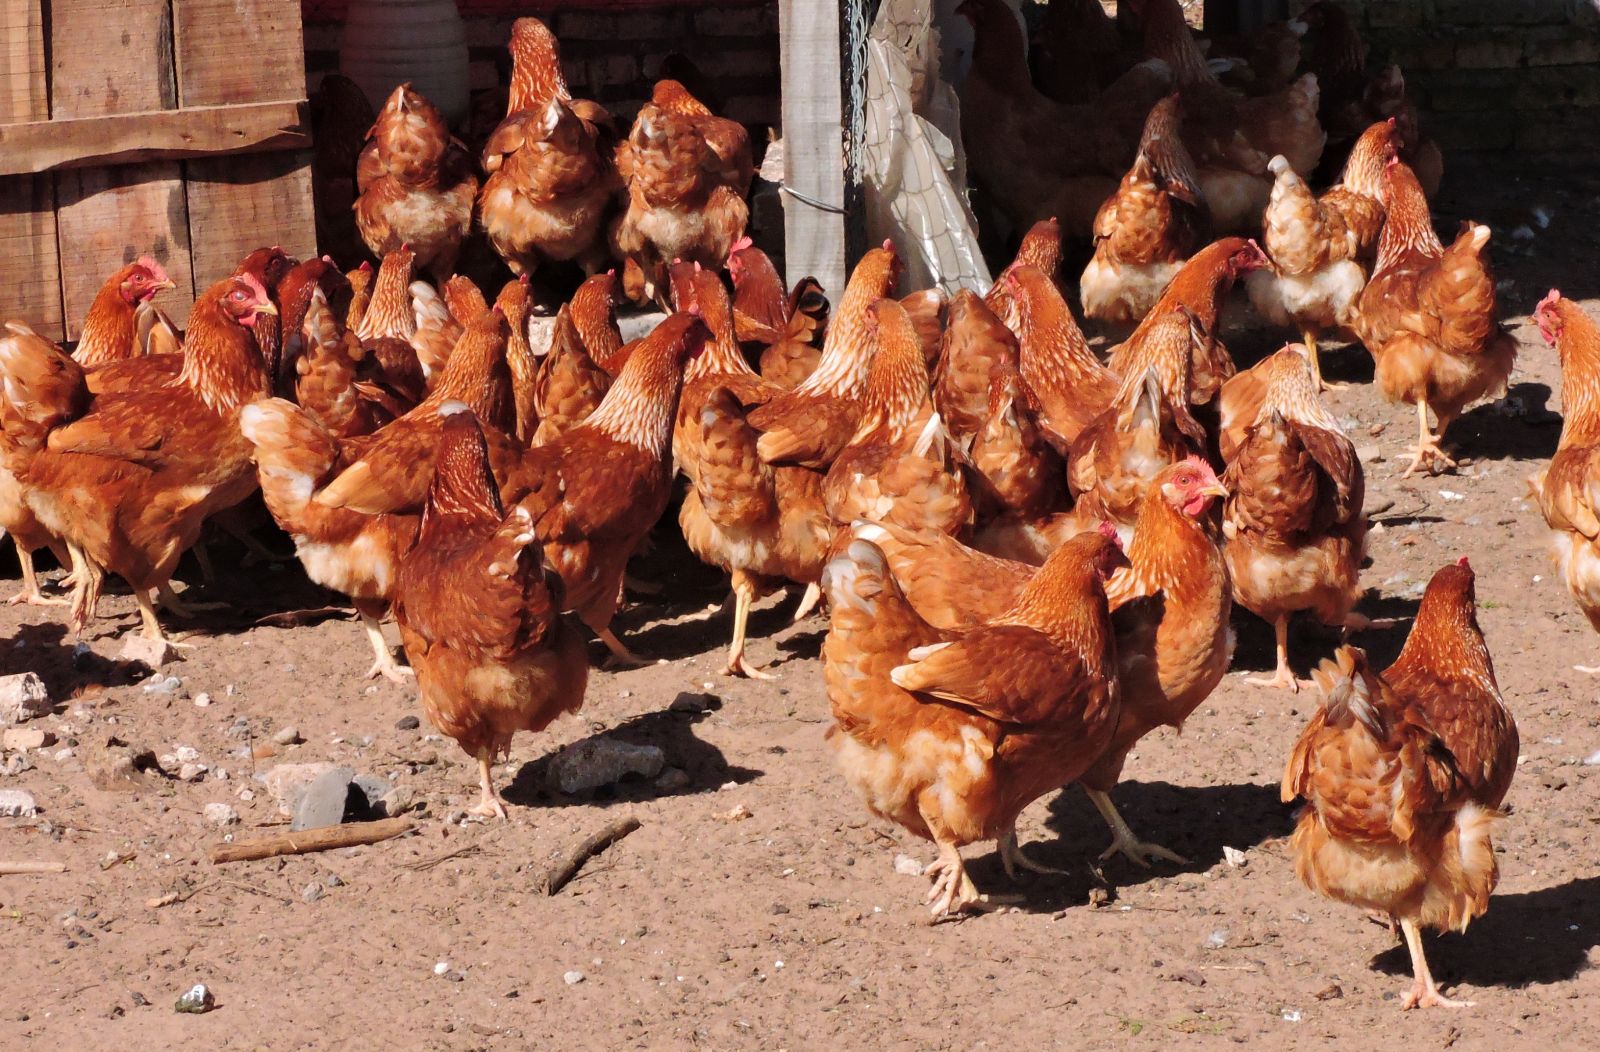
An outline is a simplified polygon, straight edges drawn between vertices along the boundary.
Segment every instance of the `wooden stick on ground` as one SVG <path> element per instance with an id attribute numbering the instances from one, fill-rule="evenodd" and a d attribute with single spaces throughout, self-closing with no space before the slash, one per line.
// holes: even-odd
<path id="1" fill-rule="evenodd" d="M 573 879 L 588 860 L 640 827 L 640 822 L 636 817 L 628 816 L 613 821 L 571 847 L 550 868 L 543 879 L 543 887 L 546 895 L 554 895 Z"/>
<path id="2" fill-rule="evenodd" d="M 309 853 L 345 847 L 377 843 L 409 832 L 416 827 L 410 818 L 399 817 L 377 821 L 346 824 L 302 831 L 281 833 L 251 840 L 214 844 L 210 850 L 210 860 L 215 864 L 270 858 L 282 855 Z"/>
<path id="3" fill-rule="evenodd" d="M 65 864 L 60 862 L 7 861 L 0 861 L 0 875 L 38 875 L 65 872 L 66 868 Z"/>

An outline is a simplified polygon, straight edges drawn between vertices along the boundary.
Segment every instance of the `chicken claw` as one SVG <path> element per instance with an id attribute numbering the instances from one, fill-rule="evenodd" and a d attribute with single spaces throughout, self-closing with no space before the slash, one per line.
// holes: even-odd
<path id="1" fill-rule="evenodd" d="M 610 653 L 604 667 L 608 669 L 615 668 L 638 667 L 650 664 L 649 660 L 634 653 L 619 640 L 609 628 L 597 630 L 596 635 L 607 647 Z"/>
<path id="2" fill-rule="evenodd" d="M 1246 677 L 1245 682 L 1255 685 L 1288 689 L 1292 693 L 1298 693 L 1301 683 L 1288 667 L 1280 666 L 1271 677 Z"/>
<path id="3" fill-rule="evenodd" d="M 1402 1002 L 1402 1011 L 1420 1007 L 1466 1008 L 1475 1006 L 1474 1001 L 1454 1000 L 1443 996 L 1432 976 L 1425 956 L 1420 929 L 1414 920 L 1401 920 L 1401 927 L 1413 962 L 1414 980 L 1412 987 Z"/>
<path id="4" fill-rule="evenodd" d="M 927 896 L 931 913 L 935 918 L 956 916 L 980 904 L 982 899 L 967 874 L 958 849 L 954 844 L 940 844 L 939 857 L 925 869 L 924 874 L 933 880 Z"/>
<path id="5" fill-rule="evenodd" d="M 17 605 L 21 604 L 41 606 L 63 606 L 70 605 L 70 600 L 65 598 L 46 596 L 40 591 L 36 583 L 30 587 L 25 585 L 23 589 L 7 600 L 7 605 Z"/>
<path id="6" fill-rule="evenodd" d="M 465 812 L 470 817 L 486 820 L 493 819 L 508 820 L 508 814 L 501 799 L 493 786 L 490 761 L 485 758 L 479 758 L 481 795 L 480 802 Z"/>
<path id="7" fill-rule="evenodd" d="M 1115 854 L 1120 853 L 1140 867 L 1150 868 L 1150 859 L 1158 858 L 1180 865 L 1187 865 L 1189 860 L 1160 845 L 1139 840 L 1117 810 L 1107 793 L 1086 788 L 1086 791 L 1113 833 L 1113 842 L 1098 858 L 1103 861 Z"/>
<path id="8" fill-rule="evenodd" d="M 1049 875 L 1065 875 L 1067 871 L 1037 863 L 1029 859 L 1021 849 L 1014 828 L 999 838 L 998 851 L 1003 868 L 1008 878 L 1016 879 L 1018 868 L 1035 873 Z"/>
<path id="9" fill-rule="evenodd" d="M 383 636 L 380 623 L 377 619 L 361 613 L 362 623 L 373 649 L 375 660 L 365 677 L 371 679 L 381 675 L 395 683 L 404 683 L 416 674 L 410 667 L 398 665 Z"/>
<path id="10" fill-rule="evenodd" d="M 1446 470 L 1454 469 L 1458 466 L 1456 461 L 1444 452 L 1441 443 L 1445 422 L 1441 419 L 1438 437 L 1434 435 L 1428 427 L 1428 409 L 1426 403 L 1419 401 L 1417 405 L 1419 420 L 1419 439 L 1411 463 L 1402 474 L 1402 478 L 1410 478 L 1421 466 L 1426 465 L 1430 474 L 1436 474 L 1435 467 L 1440 467 Z"/>
<path id="11" fill-rule="evenodd" d="M 219 602 L 188 602 L 181 600 L 168 584 L 162 584 L 156 590 L 156 603 L 178 618 L 191 619 L 199 612 L 226 609 L 230 604 Z"/>

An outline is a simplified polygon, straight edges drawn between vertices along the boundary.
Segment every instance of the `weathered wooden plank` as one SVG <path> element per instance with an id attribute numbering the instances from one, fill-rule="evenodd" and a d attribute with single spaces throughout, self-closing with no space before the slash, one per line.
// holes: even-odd
<path id="1" fill-rule="evenodd" d="M 304 49 L 300 0 L 172 0 L 178 99 L 183 108 L 239 103 L 296 100 L 305 98 Z M 220 46 L 226 40 L 240 41 L 243 47 Z"/>
<path id="2" fill-rule="evenodd" d="M 177 317 L 184 317 L 193 298 L 187 210 L 179 162 L 158 162 L 113 168 L 68 170 L 56 173 L 59 246 L 64 265 L 63 296 L 69 337 L 74 339 L 85 313 L 106 276 L 146 252 L 161 262 L 178 288 L 164 296 L 162 304 Z M 56 119 L 94 117 L 175 108 L 178 101 L 172 56 L 171 11 L 167 0 L 51 0 L 51 116 Z M 230 48 L 219 24 L 214 46 L 233 55 L 249 51 L 251 43 L 239 37 Z"/>
<path id="3" fill-rule="evenodd" d="M 303 42 L 299 0 L 254 0 L 246 6 L 231 0 L 173 0 L 178 94 L 184 107 L 302 100 L 305 86 Z M 260 246 L 277 244 L 293 256 L 313 255 L 316 248 L 308 151 L 192 160 L 185 165 L 197 285 L 202 288 L 232 271 L 243 256 Z M 253 42 L 251 47 L 230 54 L 215 46 L 215 26 L 224 21 Z"/>
<path id="4" fill-rule="evenodd" d="M 841 295 L 847 278 L 844 216 L 828 209 L 842 207 L 845 200 L 843 122 L 840 34 L 840 4 L 813 0 L 780 0 L 780 20 L 783 142 L 785 165 L 784 185 L 793 193 L 784 193 L 786 270 L 789 283 L 809 275 L 821 282 L 831 298 Z"/>
<path id="5" fill-rule="evenodd" d="M 43 336 L 60 341 L 64 336 L 53 185 L 49 177 L 0 178 L 0 291 L 0 317 L 23 320 Z M 49 116 L 41 0 L 0 0 L 0 122 L 44 120 Z"/>
<path id="6" fill-rule="evenodd" d="M 307 102 L 290 101 L 155 111 L 145 113 L 0 125 L 0 176 L 75 167 L 85 167 L 294 149 L 308 149 L 311 145 Z"/>
<path id="7" fill-rule="evenodd" d="M 310 153 L 296 151 L 235 158 L 230 157 L 188 162 L 185 167 L 196 286 L 202 290 L 233 271 L 243 257 L 255 248 L 277 244 L 292 257 L 307 258 L 317 254 L 310 182 Z"/>

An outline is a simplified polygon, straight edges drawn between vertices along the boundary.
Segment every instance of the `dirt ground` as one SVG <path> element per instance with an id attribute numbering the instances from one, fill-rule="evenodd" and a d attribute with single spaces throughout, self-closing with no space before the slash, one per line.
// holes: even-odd
<path id="1" fill-rule="evenodd" d="M 859 1048 L 1342 1046 L 1376 1032 L 1413 1047 L 1575 1047 L 1594 1043 L 1600 933 L 1600 767 L 1581 763 L 1600 749 L 1597 683 L 1570 666 L 1600 663 L 1600 640 L 1549 573 L 1540 522 L 1523 480 L 1556 445 L 1558 366 L 1525 314 L 1552 283 L 1600 311 L 1600 178 L 1458 169 L 1447 183 L 1441 227 L 1468 213 L 1493 224 L 1508 317 L 1523 347 L 1509 401 L 1470 412 L 1450 436 L 1470 462 L 1457 476 L 1400 481 L 1401 452 L 1412 439 L 1410 410 L 1381 403 L 1360 349 L 1330 355 L 1332 377 L 1362 382 L 1330 397 L 1361 445 L 1377 445 L 1381 459 L 1366 465 L 1374 530 L 1364 612 L 1408 616 L 1433 568 L 1467 553 L 1479 573 L 1480 616 L 1524 744 L 1509 817 L 1497 837 L 1503 879 L 1487 915 L 1464 934 L 1429 939 L 1436 974 L 1475 1009 L 1401 1013 L 1408 957 L 1387 931 L 1299 886 L 1284 848 L 1292 811 L 1277 801 L 1282 764 L 1314 701 L 1242 683 L 1240 674 L 1271 668 L 1270 631 L 1241 611 L 1237 668 L 1179 735 L 1158 732 L 1139 747 L 1115 796 L 1134 828 L 1194 860 L 1143 871 L 1117 858 L 1105 866 L 1111 902 L 1089 906 L 1092 862 L 1109 836 L 1080 791 L 1064 791 L 1028 809 L 1019 831 L 1030 854 L 1071 874 L 1007 882 L 989 845 L 969 849 L 975 882 L 1005 909 L 953 924 L 927 923 L 923 879 L 896 872 L 897 855 L 930 861 L 930 846 L 872 821 L 836 773 L 823 739 L 828 712 L 817 661 L 825 620 L 789 624 L 794 597 L 769 600 L 753 619 L 753 656 L 779 673 L 771 684 L 719 677 L 727 619 L 686 620 L 721 597 L 722 585 L 661 531 L 636 573 L 664 587 L 621 617 L 629 641 L 659 665 L 592 677 L 585 710 L 538 736 L 521 736 L 499 778 L 510 803 L 510 823 L 460 827 L 444 817 L 473 799 L 474 772 L 453 743 L 396 726 L 420 711 L 412 688 L 361 678 L 371 658 L 358 624 L 338 617 L 287 629 L 254 624 L 264 614 L 328 602 L 290 565 L 253 568 L 219 544 L 220 582 L 194 594 L 237 604 L 194 625 L 176 694 L 149 693 L 114 656 L 137 621 L 127 596 L 111 596 L 83 651 L 63 635 L 55 609 L 0 607 L 0 672 L 39 671 L 58 700 L 57 713 L 32 723 L 59 738 L 0 784 L 35 794 L 38 817 L 0 820 L 0 860 L 63 861 L 63 874 L 0 877 L 1 1046 L 21 1037 L 62 1048 L 818 1048 L 844 1040 Z M 264 835 L 285 822 L 257 777 L 277 763 L 329 760 L 397 780 L 425 806 L 416 835 L 365 848 L 213 867 L 205 852 L 222 834 L 201 815 L 206 804 L 227 802 L 243 817 L 233 836 Z M 688 783 L 672 792 L 629 782 L 598 798 L 564 799 L 544 789 L 548 758 L 558 746 L 600 734 L 660 746 Z M 187 745 L 212 769 L 197 783 L 160 779 L 141 792 L 104 792 L 90 781 L 95 746 L 112 736 L 168 755 Z M 643 824 L 553 898 L 537 888 L 550 859 L 577 839 L 623 813 Z M 1293 657 L 1302 674 L 1336 639 L 1297 624 Z M 208 1015 L 176 1015 L 173 1000 L 197 981 L 211 986 L 219 1006 Z M 248 752 L 292 724 L 306 741 L 252 761 Z M 1361 638 L 1385 662 L 1402 644 L 1405 627 Z M 670 711 L 679 692 L 715 694 L 707 712 Z M 1247 357 L 1268 350 L 1270 337 L 1240 333 L 1230 342 Z M 161 908 L 146 903 L 173 892 L 192 896 Z M 1224 861 L 1224 845 L 1245 853 L 1242 868 Z"/>

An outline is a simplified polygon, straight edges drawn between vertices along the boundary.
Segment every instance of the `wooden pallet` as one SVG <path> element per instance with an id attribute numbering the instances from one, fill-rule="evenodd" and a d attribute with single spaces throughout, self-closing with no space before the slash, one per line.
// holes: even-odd
<path id="1" fill-rule="evenodd" d="M 0 318 L 21 319 L 51 338 L 74 340 L 91 301 L 108 274 L 146 253 L 160 261 L 178 287 L 158 300 L 176 319 L 185 315 L 196 294 L 227 274 L 254 248 L 277 243 L 293 256 L 315 253 L 302 30 L 298 0 L 0 0 Z"/>

